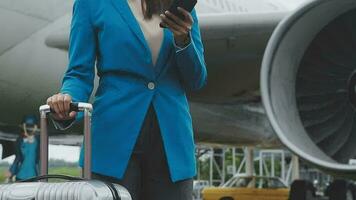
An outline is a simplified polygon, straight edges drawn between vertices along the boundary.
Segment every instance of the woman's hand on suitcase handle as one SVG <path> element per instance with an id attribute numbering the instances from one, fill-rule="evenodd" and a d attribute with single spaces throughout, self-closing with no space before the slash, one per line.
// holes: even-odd
<path id="1" fill-rule="evenodd" d="M 52 117 L 56 120 L 67 120 L 75 118 L 76 114 L 75 110 L 70 112 L 70 103 L 72 102 L 72 98 L 70 95 L 66 94 L 59 93 L 52 96 L 47 99 L 47 103 L 50 107 L 52 109 L 56 112 L 54 113 L 52 113 Z"/>

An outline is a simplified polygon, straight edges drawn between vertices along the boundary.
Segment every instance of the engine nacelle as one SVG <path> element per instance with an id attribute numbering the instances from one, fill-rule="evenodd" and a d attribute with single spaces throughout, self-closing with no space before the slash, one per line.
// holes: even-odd
<path id="1" fill-rule="evenodd" d="M 262 64 L 261 79 L 261 89 L 263 102 L 266 112 L 274 130 L 283 144 L 300 157 L 324 170 L 342 175 L 356 177 L 356 165 L 349 165 L 350 159 L 356 158 L 356 77 L 356 0 L 315 0 L 307 4 L 280 22 L 269 41 Z"/>

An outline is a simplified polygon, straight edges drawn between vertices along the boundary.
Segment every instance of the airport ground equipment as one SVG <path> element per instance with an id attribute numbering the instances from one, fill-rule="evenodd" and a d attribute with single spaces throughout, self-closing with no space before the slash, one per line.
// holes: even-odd
<path id="1" fill-rule="evenodd" d="M 49 105 L 44 105 L 40 107 L 41 122 L 40 167 L 40 176 L 28 179 L 23 181 L 10 184 L 4 184 L 0 185 L 0 200 L 71 200 L 131 200 L 131 197 L 128 191 L 123 187 L 119 185 L 107 182 L 96 180 L 90 180 L 91 172 L 91 119 L 92 105 L 87 103 L 72 103 L 71 110 L 80 112 L 84 112 L 84 148 L 85 148 L 83 178 L 72 177 L 61 175 L 48 175 L 48 145 L 47 122 L 47 114 L 51 111 Z M 47 182 L 47 180 L 52 178 L 57 179 L 63 179 L 67 182 Z"/>

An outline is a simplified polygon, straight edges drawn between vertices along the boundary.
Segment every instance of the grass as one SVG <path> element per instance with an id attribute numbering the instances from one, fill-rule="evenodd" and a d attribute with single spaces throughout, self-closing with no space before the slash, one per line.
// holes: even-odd
<path id="1" fill-rule="evenodd" d="M 3 183 L 5 180 L 5 176 L 4 175 L 6 174 L 4 174 L 7 169 L 8 168 L 0 167 L 0 183 Z"/>
<path id="2" fill-rule="evenodd" d="M 49 170 L 49 174 L 59 174 L 72 176 L 79 177 L 81 176 L 80 169 L 81 168 L 73 167 L 56 167 L 54 168 L 50 168 Z M 3 183 L 5 181 L 5 177 L 4 174 L 7 169 L 8 168 L 0 167 L 0 183 Z"/>
<path id="3" fill-rule="evenodd" d="M 72 176 L 79 177 L 81 176 L 80 170 L 81 172 L 80 168 L 73 167 L 67 168 L 69 167 L 57 167 L 55 168 L 50 168 L 49 170 L 49 174 L 60 174 Z"/>

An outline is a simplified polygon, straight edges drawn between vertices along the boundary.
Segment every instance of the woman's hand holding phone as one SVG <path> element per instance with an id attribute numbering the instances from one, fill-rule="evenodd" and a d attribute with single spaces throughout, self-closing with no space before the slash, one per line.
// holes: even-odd
<path id="1" fill-rule="evenodd" d="M 162 20 L 161 24 L 165 27 L 170 29 L 173 32 L 175 41 L 179 44 L 185 44 L 189 42 L 189 31 L 191 31 L 192 26 L 194 22 L 193 18 L 189 12 L 183 8 L 179 7 L 178 6 L 178 11 L 183 14 L 184 18 L 184 20 L 180 19 L 179 17 L 168 11 L 165 11 L 165 13 L 160 15 L 160 16 Z"/>
<path id="2" fill-rule="evenodd" d="M 47 99 L 47 103 L 50 107 L 52 109 L 56 112 L 54 113 L 52 113 L 52 117 L 56 120 L 60 121 L 61 120 L 67 120 L 75 118 L 76 114 L 75 110 L 70 112 L 70 103 L 72 102 L 72 98 L 70 95 L 66 94 L 59 93 L 54 95 L 53 95 Z"/>

